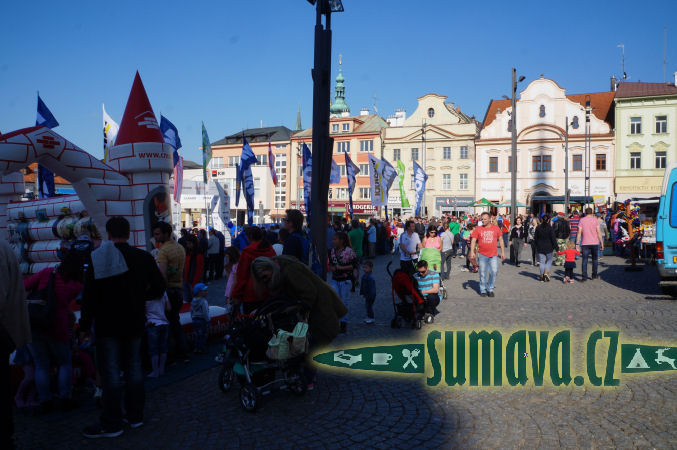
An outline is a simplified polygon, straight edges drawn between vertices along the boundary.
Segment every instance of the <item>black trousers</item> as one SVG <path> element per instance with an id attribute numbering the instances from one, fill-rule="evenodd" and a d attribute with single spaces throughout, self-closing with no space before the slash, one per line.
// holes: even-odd
<path id="1" fill-rule="evenodd" d="M 169 322 L 169 352 L 172 357 L 176 358 L 185 356 L 188 350 L 187 343 L 183 329 L 180 323 L 179 313 L 183 303 L 183 294 L 181 289 L 177 288 L 167 288 L 167 293 L 171 309 L 166 315 Z"/>
<path id="2" fill-rule="evenodd" d="M 5 443 L 1 445 L 1 447 L 10 449 L 14 448 L 13 440 L 14 428 L 12 413 L 12 409 L 13 399 L 11 395 L 10 370 L 9 361 L 10 352 L 4 351 L 3 350 L 2 355 L 4 361 L 0 376 L 0 384 L 2 391 L 0 402 L 3 404 L 2 409 L 5 410 L 5 419 L 0 420 L 0 443 Z"/>
<path id="3" fill-rule="evenodd" d="M 438 294 L 428 294 L 426 298 L 425 311 L 425 312 L 430 314 L 434 314 L 435 312 L 436 307 L 438 306 L 440 302 L 440 298 Z"/>
<path id="4" fill-rule="evenodd" d="M 213 280 L 217 279 L 215 278 L 218 274 L 218 268 L 219 254 L 208 254 L 208 280 Z"/>

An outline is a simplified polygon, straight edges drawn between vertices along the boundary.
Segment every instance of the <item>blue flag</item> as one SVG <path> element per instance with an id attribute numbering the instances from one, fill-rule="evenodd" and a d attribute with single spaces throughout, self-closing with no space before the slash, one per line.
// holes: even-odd
<path id="1" fill-rule="evenodd" d="M 38 165 L 38 171 L 39 193 L 39 198 L 50 198 L 56 195 L 55 189 L 54 174 L 48 169 L 41 165 Z"/>
<path id="2" fill-rule="evenodd" d="M 178 151 L 182 146 L 179 136 L 177 128 L 167 119 L 161 115 L 160 129 L 163 136 L 164 142 L 172 146 L 173 150 L 173 165 L 176 166 L 179 160 L 179 156 Z"/>
<path id="3" fill-rule="evenodd" d="M 55 191 L 54 174 L 48 169 L 39 164 L 38 165 L 38 184 L 39 198 L 45 198 L 54 197 L 56 193 Z M 37 112 L 36 117 L 36 126 L 43 126 L 51 129 L 60 125 L 38 94 Z"/>
<path id="4" fill-rule="evenodd" d="M 349 212 L 351 220 L 353 219 L 353 202 L 352 197 L 356 182 L 356 175 L 360 173 L 359 167 L 354 164 L 351 160 L 350 156 L 345 152 L 346 171 L 348 183 L 349 203 Z"/>
<path id="5" fill-rule="evenodd" d="M 236 163 L 236 189 L 235 200 L 235 204 L 236 208 L 239 204 L 239 201 L 241 189 L 242 181 L 242 173 L 241 168 L 239 163 Z"/>
<path id="6" fill-rule="evenodd" d="M 312 172 L 312 155 L 308 147 L 304 142 L 303 147 L 303 183 L 304 199 L 306 210 L 306 215 L 308 226 L 311 222 L 311 194 Z"/>
<path id="7" fill-rule="evenodd" d="M 413 172 L 415 183 L 416 204 L 415 213 L 416 218 L 420 216 L 421 205 L 425 189 L 426 182 L 428 177 L 422 168 L 414 160 L 413 164 L 414 164 Z"/>
<path id="8" fill-rule="evenodd" d="M 243 136 L 243 145 L 240 162 L 241 166 L 241 177 L 244 188 L 244 194 L 247 205 L 248 221 L 249 226 L 253 224 L 254 200 L 255 189 L 253 177 L 251 169 L 251 165 L 256 163 L 258 161 L 246 139 Z"/>
<path id="9" fill-rule="evenodd" d="M 337 164 L 332 158 L 330 177 L 330 184 L 339 184 L 341 179 L 339 166 Z"/>
<path id="10" fill-rule="evenodd" d="M 51 129 L 57 127 L 59 124 L 49 109 L 38 94 L 36 126 L 43 126 Z"/>

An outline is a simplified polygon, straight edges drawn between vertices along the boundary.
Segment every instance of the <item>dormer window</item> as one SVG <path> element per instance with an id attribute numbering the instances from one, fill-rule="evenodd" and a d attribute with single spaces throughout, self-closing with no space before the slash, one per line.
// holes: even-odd
<path id="1" fill-rule="evenodd" d="M 545 105 L 540 105 L 539 110 L 539 117 L 544 118 L 546 114 L 545 109 Z"/>
<path id="2" fill-rule="evenodd" d="M 427 111 L 428 116 L 429 118 L 433 118 L 435 114 L 435 112 L 433 108 L 429 108 Z"/>
<path id="3" fill-rule="evenodd" d="M 578 116 L 574 116 L 571 124 L 572 128 L 577 129 L 579 128 L 579 120 Z"/>

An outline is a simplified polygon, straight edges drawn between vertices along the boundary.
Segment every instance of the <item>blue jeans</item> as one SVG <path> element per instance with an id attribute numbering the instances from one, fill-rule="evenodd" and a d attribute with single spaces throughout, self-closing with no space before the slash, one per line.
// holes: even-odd
<path id="1" fill-rule="evenodd" d="M 346 322 L 348 314 L 350 309 L 349 304 L 350 304 L 351 288 L 351 280 L 341 281 L 337 281 L 332 279 L 330 284 L 339 296 L 346 307 L 348 311 L 341 319 L 341 322 Z"/>
<path id="2" fill-rule="evenodd" d="M 100 419 L 102 427 L 107 431 L 115 431 L 123 428 L 123 414 L 122 405 L 124 397 L 126 416 L 130 423 L 142 422 L 145 399 L 144 379 L 142 367 L 141 350 L 141 338 L 97 337 L 96 342 L 97 362 L 102 381 L 103 396 L 102 397 L 103 411 Z M 120 371 L 124 371 L 125 381 L 123 398 L 123 385 Z"/>
<path id="3" fill-rule="evenodd" d="M 546 271 L 550 271 L 552 265 L 553 259 L 553 252 L 545 254 L 543 253 L 538 253 L 539 263 L 540 274 L 543 275 Z"/>
<path id="4" fill-rule="evenodd" d="M 461 239 L 460 243 L 462 256 L 466 256 L 467 249 L 468 245 L 468 243 L 465 239 Z"/>
<path id="5" fill-rule="evenodd" d="M 368 318 L 374 319 L 374 314 L 373 305 L 375 301 L 375 297 L 365 297 L 365 299 L 366 313 Z"/>
<path id="6" fill-rule="evenodd" d="M 160 354 L 166 354 L 168 350 L 168 339 L 169 325 L 154 325 L 156 326 L 148 327 L 147 330 L 148 352 L 150 356 L 156 356 Z"/>
<path id="7" fill-rule="evenodd" d="M 58 394 L 61 399 L 70 399 L 72 391 L 72 368 L 70 347 L 67 343 L 56 342 L 51 338 L 40 332 L 33 332 L 32 339 L 32 343 L 28 345 L 31 354 L 35 365 L 35 381 L 40 403 L 46 402 L 52 399 L 51 386 L 51 363 L 54 362 L 58 367 Z"/>
<path id="8" fill-rule="evenodd" d="M 592 255 L 592 277 L 595 278 L 598 276 L 598 259 L 599 245 L 581 245 L 582 261 L 582 278 L 585 279 L 587 278 L 587 268 L 588 258 Z"/>
<path id="9" fill-rule="evenodd" d="M 195 338 L 194 345 L 196 351 L 204 351 L 205 349 L 208 333 L 208 325 L 206 320 L 201 318 L 193 318 L 192 322 L 194 333 Z"/>
<path id="10" fill-rule="evenodd" d="M 479 282 L 480 286 L 480 293 L 493 292 L 495 281 L 498 271 L 498 256 L 488 257 L 478 253 L 477 260 L 478 258 L 479 272 L 480 278 Z"/>

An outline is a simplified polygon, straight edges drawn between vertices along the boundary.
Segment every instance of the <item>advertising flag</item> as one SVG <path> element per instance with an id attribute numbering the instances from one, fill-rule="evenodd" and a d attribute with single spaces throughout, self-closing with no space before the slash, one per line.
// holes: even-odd
<path id="1" fill-rule="evenodd" d="M 331 169 L 330 178 L 330 184 L 339 184 L 341 176 L 339 167 L 332 157 Z"/>
<path id="2" fill-rule="evenodd" d="M 370 176 L 371 200 L 371 206 L 384 206 L 387 204 L 387 200 L 384 189 L 382 175 L 382 170 L 383 166 L 382 161 L 371 154 L 369 154 Z"/>
<path id="3" fill-rule="evenodd" d="M 303 158 L 302 162 L 303 166 L 303 185 L 304 199 L 306 211 L 306 217 L 308 224 L 310 224 L 311 212 L 311 201 L 311 193 L 312 171 L 312 155 L 308 147 L 304 142 L 303 147 Z"/>
<path id="4" fill-rule="evenodd" d="M 236 189 L 235 206 L 238 207 L 242 183 L 242 174 L 241 167 L 239 163 L 236 163 Z"/>
<path id="5" fill-rule="evenodd" d="M 393 166 L 387 161 L 385 159 L 381 160 L 382 166 L 382 178 L 385 189 L 386 199 L 390 189 L 392 185 L 397 177 L 397 172 Z"/>
<path id="6" fill-rule="evenodd" d="M 103 116 L 103 131 L 104 139 L 103 143 L 104 147 L 104 162 L 107 162 L 109 157 L 109 149 L 113 146 L 119 129 L 119 125 L 106 113 L 104 104 L 102 104 Z"/>
<path id="7" fill-rule="evenodd" d="M 248 222 L 249 226 L 253 224 L 254 198 L 255 191 L 251 165 L 256 163 L 258 161 L 246 139 L 243 136 L 243 146 L 240 161 L 241 178 L 244 189 L 244 194 L 247 205 Z"/>
<path id="8" fill-rule="evenodd" d="M 48 169 L 39 164 L 38 165 L 38 192 L 40 198 L 46 198 L 55 196 L 56 192 L 55 191 L 54 174 Z M 36 120 L 36 126 L 43 126 L 51 129 L 57 127 L 59 124 L 49 109 L 38 94 L 38 98 Z"/>
<path id="9" fill-rule="evenodd" d="M 407 198 L 404 186 L 405 174 L 405 169 L 404 164 L 399 159 L 397 162 L 397 172 L 399 183 L 400 194 L 401 200 L 401 207 L 405 208 L 409 208 L 410 206 L 409 202 Z"/>
<path id="10" fill-rule="evenodd" d="M 203 158 L 203 180 L 206 185 L 207 182 L 207 168 L 210 161 L 212 157 L 212 154 L 210 142 L 204 123 L 202 123 L 202 144 L 203 150 L 202 154 Z"/>
<path id="11" fill-rule="evenodd" d="M 272 152 L 271 143 L 269 138 L 268 153 L 268 163 L 273 183 L 276 187 L 278 182 L 277 177 L 275 170 L 275 158 L 273 153 Z"/>
<path id="12" fill-rule="evenodd" d="M 425 189 L 426 182 L 428 177 L 422 168 L 414 160 L 414 175 L 415 185 L 416 201 L 415 216 L 420 218 L 421 205 Z"/>
<path id="13" fill-rule="evenodd" d="M 178 151 L 182 146 L 178 133 L 177 129 L 168 119 L 161 115 L 160 129 L 163 136 L 164 142 L 170 145 L 173 149 L 173 163 L 175 167 L 179 161 L 179 156 Z"/>
<path id="14" fill-rule="evenodd" d="M 183 157 L 179 157 L 179 161 L 174 168 L 174 179 L 173 198 L 176 203 L 180 203 L 182 189 L 183 187 Z"/>
<path id="15" fill-rule="evenodd" d="M 348 182 L 349 206 L 349 214 L 352 221 L 353 215 L 353 202 L 352 197 L 356 182 L 356 175 L 360 173 L 359 167 L 352 162 L 350 157 L 348 153 L 345 153 L 346 171 L 347 178 Z"/>

